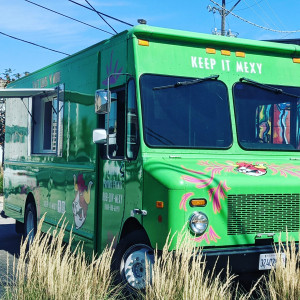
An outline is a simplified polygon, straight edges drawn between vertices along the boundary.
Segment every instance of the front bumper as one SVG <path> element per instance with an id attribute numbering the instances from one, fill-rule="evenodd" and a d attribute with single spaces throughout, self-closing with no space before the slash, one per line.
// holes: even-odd
<path id="1" fill-rule="evenodd" d="M 202 254 L 206 259 L 206 265 L 208 270 L 212 270 L 215 266 L 215 270 L 218 274 L 222 269 L 226 271 L 229 262 L 229 270 L 231 274 L 241 275 L 247 273 L 260 273 L 262 274 L 266 271 L 259 271 L 259 258 L 260 254 L 275 253 L 275 248 L 279 250 L 279 245 L 262 245 L 258 246 L 254 245 L 255 246 L 245 246 L 225 248 L 212 249 L 203 249 Z M 296 249 L 298 252 L 298 244 L 296 244 Z M 284 249 L 285 248 L 286 244 L 283 244 Z"/>

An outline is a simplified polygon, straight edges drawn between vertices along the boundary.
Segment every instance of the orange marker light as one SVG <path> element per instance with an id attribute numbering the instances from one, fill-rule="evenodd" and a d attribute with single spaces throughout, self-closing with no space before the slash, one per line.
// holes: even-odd
<path id="1" fill-rule="evenodd" d="M 149 41 L 145 40 L 138 39 L 138 45 L 145 46 L 149 46 Z"/>
<path id="2" fill-rule="evenodd" d="M 238 51 L 234 54 L 236 54 L 236 57 L 243 57 L 244 59 L 245 55 L 245 52 L 242 52 Z"/>
<path id="3" fill-rule="evenodd" d="M 221 54 L 223 55 L 230 56 L 231 54 L 232 53 L 228 50 L 221 50 Z"/>
<path id="4" fill-rule="evenodd" d="M 296 63 L 300 63 L 300 58 L 293 58 L 293 62 Z"/>
<path id="5" fill-rule="evenodd" d="M 159 208 L 164 208 L 164 202 L 162 201 L 156 201 L 156 207 Z"/>
<path id="6" fill-rule="evenodd" d="M 210 48 L 206 48 L 206 53 L 211 54 L 216 54 L 216 49 Z"/>
<path id="7" fill-rule="evenodd" d="M 202 207 L 206 206 L 207 202 L 206 199 L 194 199 L 190 200 L 190 206 L 193 207 Z"/>

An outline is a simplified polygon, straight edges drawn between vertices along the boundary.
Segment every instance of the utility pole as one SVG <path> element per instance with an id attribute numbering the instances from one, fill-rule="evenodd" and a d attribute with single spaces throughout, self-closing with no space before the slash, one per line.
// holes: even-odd
<path id="1" fill-rule="evenodd" d="M 238 0 L 230 10 L 226 10 L 226 0 L 222 0 L 222 8 L 214 7 L 212 7 L 208 6 L 208 9 L 211 13 L 211 10 L 214 14 L 217 10 L 220 13 L 221 17 L 221 35 L 224 36 L 226 35 L 226 16 L 243 0 Z M 213 0 L 212 2 L 214 2 Z"/>
<path id="2" fill-rule="evenodd" d="M 221 35 L 224 36 L 226 35 L 225 26 L 226 24 L 225 23 L 226 15 L 227 17 L 226 10 L 226 5 L 225 1 L 227 0 L 222 0 L 222 11 L 220 12 L 221 16 Z"/>

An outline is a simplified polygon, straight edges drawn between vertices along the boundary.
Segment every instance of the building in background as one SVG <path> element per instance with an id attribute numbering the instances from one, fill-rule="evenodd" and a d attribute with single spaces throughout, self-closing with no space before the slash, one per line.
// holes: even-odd
<path id="1" fill-rule="evenodd" d="M 4 79 L 0 77 L 0 89 L 6 88 L 5 87 L 7 81 Z M 3 148 L 4 147 L 0 146 L 0 164 L 2 167 L 3 155 Z M 5 104 L 4 103 L 3 99 L 0 98 L 0 111 L 3 110 Z"/>
<path id="2" fill-rule="evenodd" d="M 5 81 L 4 79 L 0 77 L 0 88 L 4 88 L 6 83 L 6 79 Z"/>

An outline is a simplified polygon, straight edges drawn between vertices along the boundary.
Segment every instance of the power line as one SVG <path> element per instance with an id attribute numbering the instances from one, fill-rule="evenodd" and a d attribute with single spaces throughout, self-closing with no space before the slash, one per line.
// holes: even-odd
<path id="1" fill-rule="evenodd" d="M 81 21 L 77 19 L 71 17 L 63 14 L 59 12 L 53 10 L 38 4 L 28 0 L 24 0 L 27 2 L 42 8 L 46 10 L 50 11 L 57 14 L 70 19 L 72 20 L 80 23 L 93 28 L 109 34 L 112 35 L 113 35 L 112 33 L 97 27 Z"/>
<path id="2" fill-rule="evenodd" d="M 240 0 L 238 0 L 229 11 L 225 13 L 225 7 L 226 3 L 225 5 L 225 0 L 222 0 L 222 6 L 224 9 L 222 9 L 222 27 L 221 32 L 222 30 L 222 35 L 225 35 L 225 20 L 228 14 L 232 11 L 233 11 L 236 6 L 242 1 Z"/>
<path id="3" fill-rule="evenodd" d="M 266 17 L 267 18 L 269 19 L 271 23 L 269 24 L 273 24 L 272 27 L 276 27 L 275 28 L 277 27 L 280 31 L 282 29 L 274 22 L 273 18 L 270 17 L 266 11 L 265 13 L 265 9 L 258 3 L 257 2 L 257 0 L 254 0 L 257 4 L 259 8 L 261 9 L 263 13 Z"/>
<path id="4" fill-rule="evenodd" d="M 94 7 L 90 4 L 88 0 L 85 0 L 88 5 L 94 10 L 92 11 L 95 11 L 102 20 L 115 32 L 116 35 L 117 33 L 117 32 L 105 19 L 101 16 L 102 15 L 98 13 Z"/>
<path id="5" fill-rule="evenodd" d="M 269 27 L 271 27 L 271 26 L 266 19 L 267 18 L 263 18 L 263 17 L 256 9 L 252 8 L 253 7 L 249 5 L 247 0 L 244 0 L 245 3 L 258 18 L 259 20 L 260 18 L 260 22 L 263 22 L 263 24 Z M 258 5 L 259 5 L 256 0 L 254 0 L 257 6 Z"/>
<path id="6" fill-rule="evenodd" d="M 239 11 L 246 10 L 252 7 L 257 5 L 257 4 L 262 2 L 263 1 L 265 0 L 260 0 L 259 2 L 254 4 L 250 6 L 247 4 L 248 7 L 240 8 L 241 9 L 237 9 L 234 11 Z"/>
<path id="7" fill-rule="evenodd" d="M 35 43 L 21 39 L 10 35 L 2 32 L 0 32 L 0 34 L 2 34 L 3 35 L 19 41 L 23 41 L 22 42 L 30 44 L 44 49 L 49 50 L 53 52 L 59 53 L 67 56 L 69 56 L 71 55 L 60 51 L 49 48 Z"/>
<path id="8" fill-rule="evenodd" d="M 217 10 L 221 16 L 221 35 L 224 36 L 225 36 L 226 32 L 225 33 L 226 18 L 230 12 L 234 10 L 234 8 L 243 0 L 238 0 L 232 7 L 230 10 L 227 10 L 226 7 L 226 0 L 222 0 L 222 6 L 218 4 L 218 6 L 221 8 L 211 7 L 210 5 L 207 7 L 210 12 L 212 11 L 214 14 Z"/>
<path id="9" fill-rule="evenodd" d="M 97 13 L 114 20 L 127 25 L 130 26 L 134 26 L 134 25 L 121 20 L 113 17 L 109 15 L 103 13 L 96 10 L 93 10 L 93 9 L 89 7 L 84 5 L 72 0 L 67 0 L 75 4 L 90 10 L 93 11 L 97 12 Z"/>
<path id="10" fill-rule="evenodd" d="M 262 29 L 274 32 L 283 33 L 299 33 L 300 31 L 300 30 L 294 30 L 290 31 L 284 30 L 278 30 L 270 28 L 269 28 L 262 26 L 250 21 L 243 18 L 224 8 L 224 9 L 235 17 L 249 24 Z M 222 6 L 218 4 L 218 3 L 213 0 L 209 0 L 213 3 L 218 6 L 222 8 Z M 68 0 L 70 1 L 72 0 Z"/>
<path id="11" fill-rule="evenodd" d="M 273 9 L 271 5 L 269 4 L 268 0 L 266 0 L 266 2 L 268 6 L 272 12 L 275 17 L 276 17 L 279 22 L 280 24 L 281 22 L 282 28 L 286 29 L 285 28 L 285 26 L 280 19 L 276 13 Z"/>
<path id="12" fill-rule="evenodd" d="M 241 1 L 242 0 L 238 0 L 234 5 L 229 11 L 228 13 L 227 11 L 227 16 L 229 13 L 229 12 L 233 11 L 233 10 Z"/>

